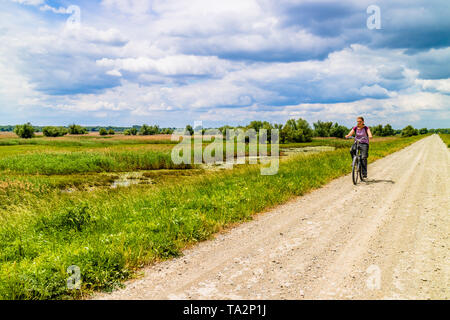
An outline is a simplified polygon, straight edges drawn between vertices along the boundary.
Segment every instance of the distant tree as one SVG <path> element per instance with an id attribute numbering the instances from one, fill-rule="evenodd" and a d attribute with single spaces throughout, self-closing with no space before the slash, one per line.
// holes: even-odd
<path id="1" fill-rule="evenodd" d="M 347 127 L 340 125 L 337 123 L 335 123 L 333 127 L 331 127 L 329 135 L 331 137 L 342 138 L 346 137 L 345 136 L 349 131 L 349 129 Z"/>
<path id="2" fill-rule="evenodd" d="M 418 135 L 418 130 L 413 127 L 410 125 L 409 125 L 403 129 L 402 132 L 402 137 L 408 137 L 416 135 Z"/>
<path id="3" fill-rule="evenodd" d="M 283 124 L 279 124 L 275 123 L 274 125 L 273 123 L 273 129 L 279 130 L 278 131 L 278 132 L 280 143 L 283 143 L 282 139 L 281 141 L 282 137 L 282 134 Z"/>
<path id="4" fill-rule="evenodd" d="M 272 129 L 274 129 L 273 125 L 266 121 L 264 121 L 263 123 L 262 121 L 262 126 L 259 126 L 258 130 L 255 129 L 258 135 L 258 137 L 262 134 L 261 130 L 266 130 L 266 134 L 267 134 L 266 138 L 268 142 L 270 142 L 272 138 Z"/>
<path id="5" fill-rule="evenodd" d="M 435 133 L 435 129 L 429 129 L 429 131 L 427 132 L 431 133 Z"/>
<path id="6" fill-rule="evenodd" d="M 144 124 L 140 129 L 139 134 L 142 135 L 153 135 L 158 134 L 160 130 L 159 128 L 160 127 L 156 125 L 152 126 L 148 126 L 147 124 Z"/>
<path id="7" fill-rule="evenodd" d="M 108 131 L 108 135 L 115 135 L 115 131 L 113 129 L 109 129 Z"/>
<path id="8" fill-rule="evenodd" d="M 296 124 L 295 119 L 289 119 L 283 127 L 282 132 L 282 136 L 281 140 L 284 142 L 300 142 L 302 139 L 302 132 L 300 133 L 297 132 L 297 128 Z"/>
<path id="9" fill-rule="evenodd" d="M 20 138 L 29 139 L 34 137 L 34 130 L 33 126 L 29 123 L 27 123 L 23 125 L 17 125 L 14 129 L 14 133 L 20 137 Z"/>
<path id="10" fill-rule="evenodd" d="M 65 135 L 69 132 L 68 131 L 66 128 L 62 127 L 47 126 L 42 129 L 44 136 L 49 137 L 60 137 Z"/>
<path id="11" fill-rule="evenodd" d="M 390 124 L 386 124 L 382 131 L 382 136 L 393 136 L 395 135 L 395 131 Z"/>
<path id="12" fill-rule="evenodd" d="M 260 129 L 264 129 L 268 130 L 272 129 L 272 125 L 269 122 L 265 121 L 251 121 L 249 125 L 245 128 L 249 129 L 253 129 L 257 132 L 259 132 Z"/>
<path id="13" fill-rule="evenodd" d="M 123 133 L 123 134 L 129 136 L 127 135 L 131 135 L 130 129 L 125 129 Z"/>
<path id="14" fill-rule="evenodd" d="M 380 123 L 379 125 L 371 127 L 371 131 L 373 135 L 378 136 L 383 136 L 383 127 Z"/>
<path id="15" fill-rule="evenodd" d="M 224 126 L 218 128 L 218 129 L 222 134 L 224 138 L 225 140 L 226 138 L 227 130 L 232 130 L 233 128 L 232 126 L 226 125 Z"/>
<path id="16" fill-rule="evenodd" d="M 319 120 L 318 122 L 314 123 L 313 122 L 315 136 L 322 137 L 330 137 L 331 131 L 332 125 L 333 127 L 333 122 L 323 122 Z"/>
<path id="17" fill-rule="evenodd" d="M 10 132 L 14 130 L 14 127 L 9 125 L 7 126 L 0 126 L 0 131 L 3 132 Z"/>
<path id="18" fill-rule="evenodd" d="M 307 121 L 301 118 L 300 117 L 297 121 L 297 128 L 303 131 L 304 142 L 308 142 L 312 141 L 313 133 L 313 131 Z"/>
<path id="19" fill-rule="evenodd" d="M 152 125 L 152 134 L 157 135 L 155 134 L 159 134 L 161 130 L 159 126 L 158 125 L 154 125 L 153 127 Z"/>
<path id="20" fill-rule="evenodd" d="M 218 128 L 221 133 L 225 135 L 226 133 L 227 128 L 228 130 L 233 129 L 233 127 L 228 125 L 223 126 Z"/>
<path id="21" fill-rule="evenodd" d="M 150 128 L 147 124 L 143 124 L 140 129 L 139 134 L 142 135 L 150 135 Z"/>
<path id="22" fill-rule="evenodd" d="M 419 134 L 424 135 L 422 134 L 427 134 L 428 133 L 428 129 L 426 128 L 422 128 L 419 130 Z"/>
<path id="23" fill-rule="evenodd" d="M 191 125 L 187 125 L 185 129 L 185 132 L 190 135 L 193 135 L 194 134 L 194 130 Z"/>
<path id="24" fill-rule="evenodd" d="M 109 133 L 108 132 L 105 128 L 100 128 L 99 131 L 99 135 L 104 136 L 105 136 Z"/>
<path id="25" fill-rule="evenodd" d="M 165 128 L 161 130 L 161 133 L 164 134 L 172 134 L 174 131 L 174 129 L 170 128 Z"/>
<path id="26" fill-rule="evenodd" d="M 137 128 L 133 127 L 130 129 L 129 130 L 130 134 L 133 135 L 137 135 L 138 131 Z"/>
<path id="27" fill-rule="evenodd" d="M 87 129 L 83 127 L 82 127 L 79 125 L 73 124 L 69 126 L 69 133 L 73 135 L 87 134 Z"/>
<path id="28" fill-rule="evenodd" d="M 282 140 L 286 142 L 307 142 L 312 141 L 313 131 L 307 121 L 301 118 L 297 120 L 293 119 L 289 119 L 283 127 L 282 132 Z"/>

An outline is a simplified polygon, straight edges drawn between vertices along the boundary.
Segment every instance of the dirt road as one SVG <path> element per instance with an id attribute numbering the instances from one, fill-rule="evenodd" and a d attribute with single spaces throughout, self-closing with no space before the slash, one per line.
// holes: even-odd
<path id="1" fill-rule="evenodd" d="M 185 251 L 184 256 L 146 268 L 144 277 L 126 283 L 126 288 L 109 294 L 97 294 L 95 299 L 404 299 L 450 299 L 449 233 L 450 223 L 450 153 L 438 136 L 433 135 L 370 165 L 368 182 L 353 187 L 350 176 L 339 178 L 322 188 L 258 216 L 252 221 L 241 225 L 215 238 Z"/>

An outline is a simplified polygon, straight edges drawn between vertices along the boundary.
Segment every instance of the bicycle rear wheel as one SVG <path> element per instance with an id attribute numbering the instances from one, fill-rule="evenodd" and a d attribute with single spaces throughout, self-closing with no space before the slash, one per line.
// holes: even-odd
<path id="1" fill-rule="evenodd" d="M 360 168 L 358 158 L 356 155 L 353 159 L 352 168 L 352 180 L 354 185 L 356 185 L 358 181 L 359 171 L 359 166 Z"/>

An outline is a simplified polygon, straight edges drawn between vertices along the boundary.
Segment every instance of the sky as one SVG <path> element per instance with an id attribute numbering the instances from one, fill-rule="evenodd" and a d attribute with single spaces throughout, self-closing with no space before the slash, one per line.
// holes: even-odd
<path id="1" fill-rule="evenodd" d="M 181 127 L 201 120 L 206 128 L 227 125 L 244 125 L 255 119 L 284 124 L 290 118 L 303 118 L 312 123 L 318 120 L 337 122 L 349 126 L 355 123 L 357 116 L 365 116 L 367 126 L 390 123 L 395 129 L 409 125 L 432 128 L 450 127 L 450 1 L 416 0 L 383 1 L 225 0 L 88 0 L 79 1 L 18 0 L 0 0 L 0 125 L 30 122 L 35 125 L 66 125 L 70 124 L 130 126 L 136 124 L 157 124 L 163 127 Z M 379 15 L 370 9 L 374 6 L 379 9 Z"/>

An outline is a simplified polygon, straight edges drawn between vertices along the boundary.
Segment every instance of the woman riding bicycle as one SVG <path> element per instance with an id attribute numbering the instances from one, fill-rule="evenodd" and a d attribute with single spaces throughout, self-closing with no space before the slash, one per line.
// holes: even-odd
<path id="1" fill-rule="evenodd" d="M 344 137 L 348 138 L 355 134 L 355 142 L 352 146 L 350 152 L 353 158 L 354 154 L 357 152 L 356 147 L 356 142 L 358 141 L 361 149 L 362 163 L 362 168 L 363 178 L 367 178 L 367 162 L 369 146 L 369 138 L 372 139 L 372 134 L 369 127 L 365 126 L 363 117 L 357 117 L 357 125 Z"/>

